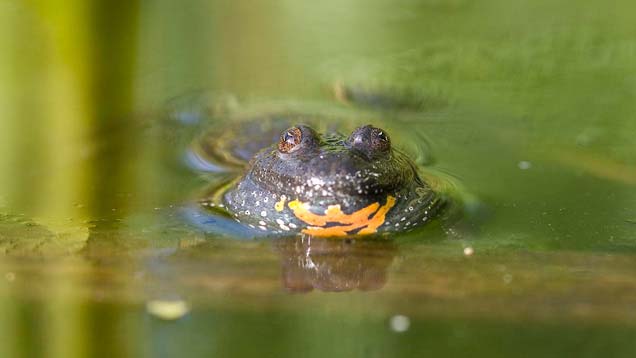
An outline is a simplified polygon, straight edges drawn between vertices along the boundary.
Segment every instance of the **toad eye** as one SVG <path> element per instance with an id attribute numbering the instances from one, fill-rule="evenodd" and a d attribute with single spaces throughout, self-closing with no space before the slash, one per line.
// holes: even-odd
<path id="1" fill-rule="evenodd" d="M 380 141 L 385 142 L 389 142 L 389 138 L 384 131 L 380 130 L 376 133 L 376 136 Z"/>
<path id="2" fill-rule="evenodd" d="M 390 139 L 386 132 L 382 129 L 367 125 L 354 130 L 348 140 L 350 146 L 364 153 L 369 157 L 374 157 L 389 152 L 391 147 Z"/>
<path id="3" fill-rule="evenodd" d="M 377 150 L 384 151 L 390 148 L 390 140 L 386 132 L 381 129 L 377 128 L 373 128 L 371 131 L 371 147 Z"/>
<path id="4" fill-rule="evenodd" d="M 280 140 L 278 144 L 278 150 L 282 153 L 290 153 L 294 151 L 299 147 L 302 140 L 302 131 L 296 127 L 292 127 L 281 134 Z"/>

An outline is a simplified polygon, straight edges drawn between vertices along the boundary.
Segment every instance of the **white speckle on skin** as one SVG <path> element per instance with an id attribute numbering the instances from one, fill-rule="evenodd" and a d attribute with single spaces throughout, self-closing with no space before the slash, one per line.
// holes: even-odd
<path id="1" fill-rule="evenodd" d="M 309 185 L 313 185 L 318 186 L 323 185 L 325 184 L 324 180 L 323 180 L 319 178 L 313 177 L 309 179 L 308 182 Z"/>
<path id="2" fill-rule="evenodd" d="M 296 227 L 298 226 L 293 223 L 289 223 L 288 225 L 290 225 L 288 226 L 294 229 L 298 228 Z"/>
<path id="3" fill-rule="evenodd" d="M 264 226 L 259 226 L 259 230 L 260 229 L 264 231 L 265 231 L 268 229 Z"/>
<path id="4" fill-rule="evenodd" d="M 259 220 L 259 225 L 264 226 L 267 224 L 265 222 L 261 220 L 260 222 Z"/>
<path id="5" fill-rule="evenodd" d="M 266 217 L 267 215 L 267 213 L 264 209 L 263 212 L 262 210 L 260 214 L 262 217 Z"/>

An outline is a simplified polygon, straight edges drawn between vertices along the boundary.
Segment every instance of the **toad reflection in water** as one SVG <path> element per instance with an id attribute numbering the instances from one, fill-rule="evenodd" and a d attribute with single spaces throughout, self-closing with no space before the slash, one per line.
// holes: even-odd
<path id="1" fill-rule="evenodd" d="M 287 291 L 295 293 L 306 293 L 314 290 L 328 292 L 369 291 L 382 289 L 387 282 L 387 272 L 391 266 L 398 251 L 394 241 L 381 238 L 341 239 L 315 238 L 305 235 L 301 237 L 289 237 L 268 241 L 273 252 L 277 254 L 280 265 L 281 286 Z M 153 289 L 154 297 L 180 297 L 179 292 L 185 289 L 179 285 L 179 277 L 187 276 L 188 285 L 199 292 L 208 289 L 213 290 L 226 285 L 235 285 L 251 291 L 250 285 L 255 285 L 259 287 L 268 286 L 270 276 L 257 275 L 257 280 L 248 263 L 253 259 L 250 255 L 254 251 L 246 252 L 246 247 L 240 244 L 236 246 L 231 244 L 223 248 L 213 241 L 201 239 L 190 241 L 185 239 L 171 255 L 162 255 L 150 259 L 151 274 L 147 278 L 148 286 Z M 174 262 L 182 262 L 185 266 L 175 265 Z"/>
<path id="2" fill-rule="evenodd" d="M 392 240 L 348 240 L 316 239 L 309 236 L 300 238 L 288 238 L 279 240 L 274 244 L 281 257 L 282 282 L 284 287 L 291 292 L 307 292 L 313 289 L 332 292 L 349 291 L 357 289 L 365 291 L 381 289 L 387 281 L 387 271 L 392 263 L 396 253 L 396 248 Z"/>

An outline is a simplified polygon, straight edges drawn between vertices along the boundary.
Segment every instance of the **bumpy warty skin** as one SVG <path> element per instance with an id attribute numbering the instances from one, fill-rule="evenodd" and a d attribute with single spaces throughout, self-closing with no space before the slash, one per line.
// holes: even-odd
<path id="1" fill-rule="evenodd" d="M 315 137 L 316 143 L 311 143 L 308 150 L 298 153 L 282 153 L 273 145 L 260 151 L 251 161 L 247 172 L 224 196 L 224 204 L 236 220 L 256 230 L 274 234 L 297 234 L 302 233 L 318 236 L 345 236 L 409 230 L 427 222 L 442 204 L 443 200 L 418 176 L 416 167 L 406 155 L 394 149 L 377 156 L 370 156 L 347 145 L 346 137 L 337 134 Z"/>

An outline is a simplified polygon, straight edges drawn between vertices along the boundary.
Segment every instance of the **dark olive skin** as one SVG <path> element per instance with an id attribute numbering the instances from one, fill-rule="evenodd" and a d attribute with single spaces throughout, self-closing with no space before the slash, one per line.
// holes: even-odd
<path id="1" fill-rule="evenodd" d="M 321 134 L 306 125 L 299 124 L 282 131 L 278 141 L 258 152 L 251 161 L 246 173 L 223 196 L 223 204 L 235 219 L 255 230 L 273 234 L 305 234 L 314 236 L 337 237 L 409 230 L 428 222 L 443 204 L 443 200 L 418 174 L 416 166 L 404 153 L 392 148 L 390 137 L 384 130 L 370 125 L 359 127 L 347 136 L 337 133 Z"/>

